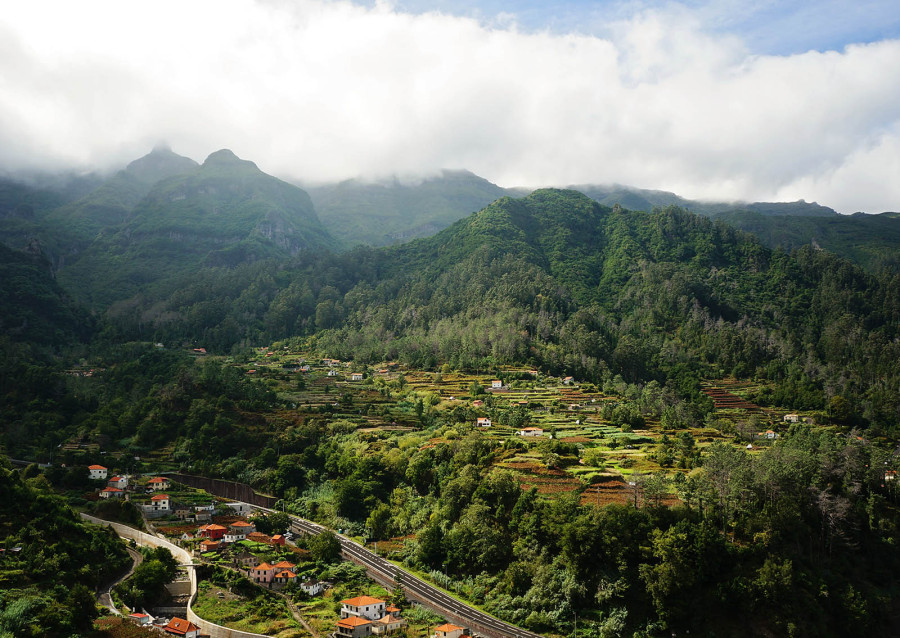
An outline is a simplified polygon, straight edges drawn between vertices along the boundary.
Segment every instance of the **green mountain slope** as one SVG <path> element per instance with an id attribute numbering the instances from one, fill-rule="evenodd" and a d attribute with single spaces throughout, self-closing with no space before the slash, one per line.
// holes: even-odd
<path id="1" fill-rule="evenodd" d="M 13 341 L 58 346 L 85 339 L 90 334 L 91 324 L 85 311 L 77 306 L 53 279 L 50 264 L 41 256 L 12 250 L 0 244 L 0 334 Z"/>
<path id="2" fill-rule="evenodd" d="M 900 270 L 900 218 L 888 213 L 877 215 L 857 214 L 850 216 L 810 217 L 784 216 L 767 216 L 751 211 L 723 213 L 719 219 L 732 226 L 754 234 L 766 245 L 773 248 L 780 247 L 789 250 L 807 245 L 827 250 L 852 260 L 870 271 L 876 271 L 882 268 L 890 268 L 896 271 Z"/>
<path id="3" fill-rule="evenodd" d="M 122 224 L 103 232 L 76 259 L 59 272 L 60 279 L 68 288 L 94 305 L 105 306 L 186 274 L 203 265 L 232 267 L 241 263 L 271 258 L 283 258 L 304 249 L 333 247 L 334 242 L 319 222 L 309 198 L 303 190 L 263 173 L 251 162 L 238 159 L 231 151 L 223 150 L 212 154 L 202 165 L 187 173 L 163 179 L 146 188 L 144 176 L 156 177 L 160 172 L 145 164 L 136 171 L 126 171 L 117 185 L 120 205 L 105 209 L 125 216 Z M 126 182 L 136 189 L 124 188 Z M 131 200 L 141 194 L 136 203 Z"/>
<path id="4" fill-rule="evenodd" d="M 510 192 L 467 171 L 455 171 L 443 170 L 440 176 L 428 178 L 417 183 L 405 184 L 396 179 L 386 183 L 369 183 L 351 180 L 332 185 L 306 187 L 324 226 L 345 247 L 361 244 L 378 246 L 397 243 L 432 234 Z"/>

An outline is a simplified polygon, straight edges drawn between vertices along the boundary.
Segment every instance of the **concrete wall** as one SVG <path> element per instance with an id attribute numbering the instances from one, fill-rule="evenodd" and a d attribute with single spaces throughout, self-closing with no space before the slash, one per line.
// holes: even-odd
<path id="1" fill-rule="evenodd" d="M 201 618 L 194 613 L 191 607 L 197 592 L 197 578 L 190 554 L 182 548 L 166 540 L 140 531 L 122 524 L 107 521 L 82 513 L 82 518 L 97 524 L 111 526 L 117 533 L 121 537 L 134 540 L 140 545 L 151 547 L 166 547 L 181 564 L 186 565 L 189 578 L 189 591 L 191 596 L 187 609 L 187 619 L 201 627 L 201 633 L 207 634 L 212 638 L 267 638 L 260 634 L 240 631 L 231 629 L 214 624 Z"/>
<path id="2" fill-rule="evenodd" d="M 241 483 L 177 473 L 169 474 L 171 479 L 197 489 L 202 489 L 214 495 L 255 505 L 260 507 L 273 508 L 278 499 L 272 496 L 257 493 L 248 485 Z"/>

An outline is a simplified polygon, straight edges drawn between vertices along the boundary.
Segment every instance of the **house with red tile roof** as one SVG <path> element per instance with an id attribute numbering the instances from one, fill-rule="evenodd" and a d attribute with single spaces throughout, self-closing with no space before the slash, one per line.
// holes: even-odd
<path id="1" fill-rule="evenodd" d="M 373 634 L 374 622 L 364 618 L 354 616 L 341 619 L 338 623 L 335 635 L 344 638 L 360 638 Z"/>
<path id="2" fill-rule="evenodd" d="M 385 613 L 386 601 L 369 596 L 362 596 L 341 601 L 341 618 L 348 618 L 352 616 L 368 618 L 370 620 L 376 620 L 382 617 Z"/>
<path id="3" fill-rule="evenodd" d="M 124 491 L 118 488 L 112 487 L 107 487 L 99 492 L 99 497 L 104 499 L 115 498 L 120 498 L 124 496 Z"/>
<path id="4" fill-rule="evenodd" d="M 145 613 L 131 613 L 128 617 L 134 621 L 139 625 L 148 625 L 152 622 L 153 618 L 149 615 Z"/>
<path id="5" fill-rule="evenodd" d="M 374 627 L 371 633 L 380 635 L 385 634 L 391 634 L 399 630 L 403 627 L 407 625 L 407 621 L 404 619 L 391 614 L 387 614 L 378 620 L 373 622 Z"/>
<path id="6" fill-rule="evenodd" d="M 448 623 L 435 627 L 435 632 L 432 638 L 460 638 L 465 632 L 464 628 L 459 626 Z"/>
<path id="7" fill-rule="evenodd" d="M 205 552 L 216 551 L 222 547 L 222 542 L 208 539 L 201 542 L 199 546 L 201 552 Z"/>
<path id="8" fill-rule="evenodd" d="M 88 466 L 90 479 L 106 479 L 107 477 L 108 468 L 97 464 Z"/>
<path id="9" fill-rule="evenodd" d="M 166 494 L 158 494 L 151 497 L 151 507 L 153 511 L 168 511 L 170 508 L 170 497 Z"/>
<path id="10" fill-rule="evenodd" d="M 500 380 L 492 380 L 491 383 L 491 388 L 494 389 L 502 389 L 503 385 L 502 381 Z"/>
<path id="11" fill-rule="evenodd" d="M 543 429 L 536 427 L 527 427 L 518 431 L 518 435 L 525 437 L 536 437 L 543 436 Z"/>
<path id="12" fill-rule="evenodd" d="M 148 481 L 147 487 L 155 491 L 168 489 L 171 486 L 167 478 L 161 477 L 154 477 Z"/>
<path id="13" fill-rule="evenodd" d="M 226 527 L 216 524 L 208 524 L 199 528 L 199 535 L 202 537 L 215 540 L 216 539 L 223 539 L 227 529 Z"/>
<path id="14" fill-rule="evenodd" d="M 285 537 L 281 534 L 276 534 L 272 536 L 271 541 L 270 541 L 272 545 L 277 545 L 284 546 L 286 542 Z"/>
<path id="15" fill-rule="evenodd" d="M 476 425 L 479 427 L 485 427 L 483 428 L 491 427 L 492 423 L 490 418 L 484 417 L 477 418 Z"/>
<path id="16" fill-rule="evenodd" d="M 177 636 L 181 636 L 185 638 L 199 638 L 200 627 L 184 619 L 173 617 L 170 621 L 163 629 L 168 633 Z"/>
<path id="17" fill-rule="evenodd" d="M 276 572 L 273 578 L 273 585 L 280 587 L 282 587 L 292 582 L 297 578 L 295 573 L 290 570 L 285 569 L 279 572 Z"/>
<path id="18" fill-rule="evenodd" d="M 277 571 L 276 567 L 266 562 L 257 565 L 249 570 L 250 579 L 254 581 L 255 583 L 269 585 L 273 580 Z"/>

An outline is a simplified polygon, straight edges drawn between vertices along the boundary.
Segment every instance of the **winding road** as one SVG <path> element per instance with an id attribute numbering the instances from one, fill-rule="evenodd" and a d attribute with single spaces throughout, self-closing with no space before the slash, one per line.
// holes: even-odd
<path id="1" fill-rule="evenodd" d="M 119 584 L 131 576 L 143 560 L 143 555 L 139 552 L 129 547 L 125 547 L 132 559 L 133 563 L 129 570 L 121 577 L 108 586 L 104 592 L 98 594 L 97 599 L 100 604 L 108 609 L 115 615 L 121 615 L 111 598 L 111 591 Z"/>

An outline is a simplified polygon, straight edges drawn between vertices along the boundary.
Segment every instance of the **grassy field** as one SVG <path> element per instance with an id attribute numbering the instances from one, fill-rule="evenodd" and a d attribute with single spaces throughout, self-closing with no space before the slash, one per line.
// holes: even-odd
<path id="1" fill-rule="evenodd" d="M 304 638 L 310 635 L 292 616 L 285 600 L 276 595 L 259 588 L 254 588 L 258 593 L 253 597 L 242 595 L 207 581 L 203 581 L 199 584 L 197 598 L 192 607 L 195 613 L 202 618 L 216 624 L 238 630 L 262 634 L 279 638 Z"/>

